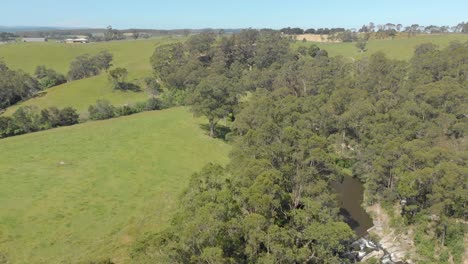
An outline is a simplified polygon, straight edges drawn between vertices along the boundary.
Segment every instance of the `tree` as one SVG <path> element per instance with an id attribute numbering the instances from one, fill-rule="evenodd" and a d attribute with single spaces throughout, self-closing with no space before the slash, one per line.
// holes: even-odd
<path id="1" fill-rule="evenodd" d="M 13 114 L 12 117 L 14 121 L 14 126 L 17 130 L 13 132 L 16 135 L 34 132 L 39 130 L 39 117 L 37 114 L 37 108 L 32 106 L 26 106 L 18 108 Z"/>
<path id="2" fill-rule="evenodd" d="M 113 59 L 113 55 L 107 51 L 100 51 L 96 56 L 91 56 L 88 54 L 81 55 L 76 58 L 70 64 L 70 68 L 68 74 L 68 79 L 72 80 L 76 80 L 90 77 L 99 74 L 101 70 L 108 70 L 112 64 L 110 63 Z"/>
<path id="3" fill-rule="evenodd" d="M 85 55 L 81 55 L 76 58 L 70 64 L 70 68 L 68 74 L 69 81 L 70 80 L 76 80 L 85 78 L 97 75 L 100 71 L 98 66 L 95 64 L 95 60 L 90 55 L 86 54 Z"/>
<path id="4" fill-rule="evenodd" d="M 41 90 L 40 86 L 36 79 L 25 73 L 21 71 L 17 71 L 9 69 L 7 65 L 0 60 L 0 110 L 14 104 L 22 100 L 29 98 Z"/>
<path id="5" fill-rule="evenodd" d="M 133 29 L 131 30 L 132 36 L 132 37 L 135 41 L 136 40 L 140 37 L 140 33 L 135 29 Z"/>
<path id="6" fill-rule="evenodd" d="M 111 63 L 113 59 L 113 55 L 110 52 L 106 51 L 102 51 L 93 57 L 93 59 L 95 64 L 99 69 L 104 70 L 107 72 L 108 70 L 112 65 Z"/>
<path id="7" fill-rule="evenodd" d="M 105 41 L 118 40 L 123 39 L 124 37 L 121 31 L 114 29 L 113 29 L 111 25 L 109 25 L 104 33 L 104 39 Z"/>
<path id="8" fill-rule="evenodd" d="M 194 90 L 189 100 L 193 112 L 198 115 L 202 115 L 207 117 L 209 122 L 210 136 L 212 137 L 216 137 L 215 128 L 220 119 L 222 119 L 233 113 L 234 109 L 237 104 L 237 97 L 233 90 L 233 86 L 229 79 L 222 76 L 209 76 L 201 82 Z"/>
<path id="9" fill-rule="evenodd" d="M 361 39 L 358 40 L 356 44 L 356 46 L 361 53 L 362 53 L 366 50 L 367 42 L 367 41 L 361 38 Z"/>
<path id="10" fill-rule="evenodd" d="M 59 73 L 58 73 L 52 69 L 48 69 L 44 66 L 37 66 L 35 73 L 36 78 L 40 80 L 39 83 L 42 89 L 46 89 L 55 86 L 62 84 L 66 82 L 66 80 L 65 76 Z"/>
<path id="11" fill-rule="evenodd" d="M 148 91 L 152 97 L 157 97 L 162 91 L 162 90 L 161 86 L 156 78 L 152 77 L 146 77 L 144 80 L 146 87 Z"/>
<path id="12" fill-rule="evenodd" d="M 311 45 L 308 50 L 308 54 L 312 57 L 316 57 L 317 53 L 321 50 L 320 49 L 317 45 L 313 44 L 315 45 Z"/>
<path id="13" fill-rule="evenodd" d="M 125 83 L 128 73 L 127 69 L 119 67 L 109 71 L 108 76 L 109 80 L 112 82 L 114 89 L 118 90 L 124 88 Z"/>

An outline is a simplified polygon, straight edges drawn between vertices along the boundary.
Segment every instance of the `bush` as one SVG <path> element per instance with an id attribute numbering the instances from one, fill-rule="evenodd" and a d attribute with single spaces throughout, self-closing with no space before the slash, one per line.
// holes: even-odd
<path id="1" fill-rule="evenodd" d="M 79 115 L 75 109 L 71 107 L 67 107 L 59 111 L 59 121 L 58 126 L 70 126 L 79 123 Z"/>
<path id="2" fill-rule="evenodd" d="M 0 116 L 0 138 L 4 138 L 6 137 L 13 136 L 14 134 L 13 126 L 14 122 L 14 120 L 10 117 L 8 117 Z"/>
<path id="3" fill-rule="evenodd" d="M 14 121 L 14 134 L 16 135 L 34 132 L 40 130 L 39 116 L 35 107 L 31 106 L 25 106 L 19 108 L 13 113 L 12 117 Z"/>
<path id="4" fill-rule="evenodd" d="M 142 111 L 139 111 L 134 107 L 127 105 L 123 105 L 125 106 L 118 107 L 116 112 L 118 116 L 126 116 L 131 115 Z"/>
<path id="5" fill-rule="evenodd" d="M 171 90 L 164 92 L 161 96 L 162 104 L 163 108 L 168 108 L 176 106 L 182 106 L 186 104 L 188 92 L 181 90 Z"/>
<path id="6" fill-rule="evenodd" d="M 159 110 L 163 109 L 163 103 L 160 99 L 152 97 L 153 98 L 148 99 L 146 103 L 145 110 L 148 111 Z"/>
<path id="7" fill-rule="evenodd" d="M 92 120 L 100 120 L 109 119 L 115 117 L 116 114 L 115 107 L 111 105 L 109 101 L 103 100 L 98 100 L 95 105 L 93 105 L 89 106 L 88 110 L 89 114 L 89 118 Z"/>

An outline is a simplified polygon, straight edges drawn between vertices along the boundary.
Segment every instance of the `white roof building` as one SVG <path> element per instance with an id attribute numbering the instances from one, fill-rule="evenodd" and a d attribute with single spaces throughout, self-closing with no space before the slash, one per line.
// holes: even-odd
<path id="1" fill-rule="evenodd" d="M 47 42 L 47 38 L 23 38 L 22 41 L 25 42 Z"/>

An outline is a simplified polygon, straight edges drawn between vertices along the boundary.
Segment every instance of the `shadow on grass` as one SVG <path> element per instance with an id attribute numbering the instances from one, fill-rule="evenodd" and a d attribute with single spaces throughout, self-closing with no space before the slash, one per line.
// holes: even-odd
<path id="1" fill-rule="evenodd" d="M 141 87 L 133 83 L 125 82 L 120 82 L 117 87 L 114 88 L 121 91 L 127 91 L 140 92 L 142 91 Z"/>
<path id="2" fill-rule="evenodd" d="M 36 98 L 37 98 L 45 96 L 47 93 L 47 91 L 43 91 L 39 92 L 35 94 L 29 98 L 27 99 Z"/>
<path id="3" fill-rule="evenodd" d="M 228 141 L 227 140 L 226 136 L 231 132 L 231 129 L 229 127 L 221 125 L 217 125 L 215 129 L 215 133 L 216 137 L 214 138 L 220 139 L 224 141 Z M 209 124 L 204 124 L 200 125 L 200 126 L 208 135 L 210 131 L 210 127 Z"/>

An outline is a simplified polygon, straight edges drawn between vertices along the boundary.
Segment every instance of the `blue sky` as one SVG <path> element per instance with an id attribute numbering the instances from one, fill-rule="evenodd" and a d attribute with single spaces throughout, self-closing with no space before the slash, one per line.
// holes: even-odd
<path id="1" fill-rule="evenodd" d="M 111 24 L 114 28 L 156 28 L 163 29 L 186 28 L 243 28 L 247 27 L 260 28 L 281 28 L 287 26 L 295 26 L 304 28 L 315 27 L 345 27 L 349 28 L 358 27 L 371 21 L 380 24 L 391 22 L 405 25 L 413 23 L 424 25 L 434 24 L 439 25 L 454 25 L 459 22 L 468 20 L 468 0 L 389 0 L 385 1 L 379 0 L 324 0 L 320 1 L 312 0 L 231 0 L 227 1 L 217 0 L 112 0 L 0 0 L 0 7 L 2 13 L 0 20 L 0 25 L 11 26 L 23 25 L 28 26 L 104 27 Z"/>

